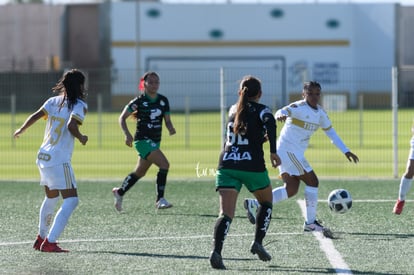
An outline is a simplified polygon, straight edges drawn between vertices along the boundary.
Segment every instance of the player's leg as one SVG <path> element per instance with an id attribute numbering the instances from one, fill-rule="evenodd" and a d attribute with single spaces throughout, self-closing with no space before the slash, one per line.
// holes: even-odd
<path id="1" fill-rule="evenodd" d="M 400 182 L 399 188 L 398 199 L 394 206 L 393 211 L 393 213 L 398 215 L 401 214 L 405 203 L 407 193 L 408 193 L 411 187 L 413 179 L 414 173 L 414 154 L 412 149 L 410 152 L 410 157 L 407 162 L 406 170 L 403 176 L 401 177 Z"/>
<path id="2" fill-rule="evenodd" d="M 289 152 L 279 148 L 278 154 L 282 161 L 282 163 L 279 167 L 279 171 L 283 181 L 284 185 L 280 187 L 275 188 L 272 190 L 273 196 L 273 204 L 277 203 L 293 196 L 296 195 L 299 188 L 300 181 L 298 176 L 304 173 L 307 169 L 311 169 L 310 166 L 301 152 L 293 153 L 295 152 Z M 250 222 L 253 224 L 255 223 L 256 213 L 257 208 L 259 205 L 257 200 L 249 199 L 245 199 L 244 206 L 247 212 L 247 216 Z"/>
<path id="3" fill-rule="evenodd" d="M 291 176 L 287 173 L 282 173 L 282 179 L 285 183 L 283 186 L 272 189 L 273 198 L 272 200 L 273 204 L 277 203 L 293 196 L 297 194 L 299 188 L 300 182 L 299 178 L 295 176 Z M 247 213 L 248 220 L 254 225 L 256 221 L 256 216 L 259 205 L 258 201 L 255 199 L 244 199 L 244 208 L 246 209 Z"/>
<path id="4" fill-rule="evenodd" d="M 220 213 L 218 218 L 215 223 L 213 237 L 213 249 L 210 255 L 210 263 L 213 268 L 218 269 L 226 269 L 222 261 L 221 253 L 223 248 L 224 242 L 229 231 L 231 222 L 234 217 L 235 210 L 238 193 L 237 189 L 231 188 L 218 188 L 219 195 L 220 207 Z"/>
<path id="5" fill-rule="evenodd" d="M 219 201 L 220 209 L 219 216 L 215 222 L 213 236 L 213 248 L 209 258 L 211 266 L 216 269 L 226 269 L 223 263 L 221 254 L 226 237 L 230 229 L 230 226 L 234 217 L 237 199 L 239 192 L 241 189 L 242 184 L 235 176 L 236 172 L 233 170 L 218 170 L 216 174 L 216 190 L 219 194 Z"/>
<path id="6" fill-rule="evenodd" d="M 322 232 L 325 237 L 329 238 L 333 238 L 333 234 L 330 229 L 322 225 L 316 218 L 318 199 L 318 191 L 319 181 L 316 175 L 313 170 L 306 173 L 299 178 L 306 183 L 304 192 L 305 198 L 305 205 L 306 211 L 305 215 L 304 230 L 306 232 L 314 232 L 312 231 Z"/>
<path id="7" fill-rule="evenodd" d="M 127 175 L 119 189 L 117 189 L 117 194 L 122 197 L 140 178 L 144 177 L 152 163 L 148 158 L 150 154 L 153 150 L 152 142 L 147 142 L 147 140 L 140 140 L 134 142 L 134 146 L 139 155 L 139 159 L 138 160 L 134 171 Z"/>
<path id="8" fill-rule="evenodd" d="M 51 183 L 47 185 L 49 186 L 46 192 L 48 197 L 54 196 L 58 190 L 62 196 L 63 202 L 56 214 L 48 235 L 42 244 L 40 250 L 44 252 L 69 252 L 57 246 L 57 240 L 66 226 L 71 215 L 78 204 L 77 186 L 72 167 L 70 163 L 65 163 L 63 164 L 49 169 L 50 173 L 49 175 Z"/>
<path id="9" fill-rule="evenodd" d="M 159 170 L 157 174 L 156 185 L 156 196 L 157 194 L 156 201 L 156 208 L 161 209 L 169 208 L 173 205 L 167 201 L 164 196 L 166 183 L 167 181 L 167 176 L 169 169 L 169 165 L 170 165 L 166 157 L 160 149 L 158 149 L 153 151 L 148 155 L 147 159 L 159 167 Z"/>
<path id="10" fill-rule="evenodd" d="M 124 179 L 120 188 L 116 187 L 111 190 L 114 196 L 114 204 L 116 211 L 122 212 L 123 208 L 122 207 L 123 197 L 126 192 L 135 185 L 135 184 L 140 178 L 144 177 L 152 163 L 146 159 L 153 149 L 150 143 L 145 140 L 134 141 L 134 146 L 139 155 L 139 157 L 135 168 L 133 172 L 129 173 Z"/>
<path id="11" fill-rule="evenodd" d="M 259 207 L 258 207 L 256 219 L 255 238 L 251 246 L 250 250 L 253 254 L 257 254 L 262 261 L 268 261 L 272 259 L 269 253 L 265 250 L 262 244 L 263 240 L 265 237 L 271 220 L 272 214 L 272 206 L 273 208 L 272 199 L 272 191 L 270 183 L 266 188 L 257 190 L 253 192 L 254 195 L 259 203 Z"/>
<path id="12" fill-rule="evenodd" d="M 127 175 L 127 176 L 122 183 L 122 184 L 118 192 L 119 195 L 122 196 L 131 188 L 132 188 L 139 179 L 145 176 L 145 175 L 152 164 L 152 162 L 141 157 L 138 160 L 135 168 L 134 171 Z"/>
<path id="13" fill-rule="evenodd" d="M 50 243 L 56 243 L 59 237 L 63 231 L 67 224 L 71 215 L 77 206 L 78 202 L 77 190 L 75 187 L 70 189 L 60 190 L 61 194 L 63 198 L 63 202 L 61 206 L 56 215 L 47 238 Z"/>
<path id="14" fill-rule="evenodd" d="M 40 250 L 40 247 L 44 240 L 46 238 L 53 220 L 54 213 L 56 205 L 59 200 L 59 193 L 56 189 L 51 191 L 47 186 L 44 186 L 45 190 L 45 197 L 41 206 L 39 216 L 39 230 L 38 235 L 34 243 L 33 248 L 36 250 Z"/>
<path id="15" fill-rule="evenodd" d="M 296 152 L 280 150 L 278 153 L 282 160 L 282 163 L 279 167 L 280 174 L 284 183 L 284 186 L 276 188 L 272 191 L 273 195 L 273 203 L 275 203 L 292 197 L 296 195 L 299 189 L 300 181 L 300 177 L 306 173 L 312 170 L 311 166 L 310 166 L 302 152 Z"/>
<path id="16" fill-rule="evenodd" d="M 287 173 L 283 173 L 282 175 L 282 179 L 284 183 L 284 185 L 280 187 L 272 189 L 273 199 L 273 203 L 276 203 L 287 199 L 292 197 L 296 195 L 299 189 L 300 184 L 300 180 L 298 176 L 292 176 Z"/>
<path id="17" fill-rule="evenodd" d="M 313 223 L 316 219 L 316 215 L 318 199 L 318 189 L 319 181 L 314 171 L 310 171 L 301 176 L 301 178 L 304 182 L 306 185 L 304 189 L 304 193 L 306 205 L 306 223 Z"/>
<path id="18" fill-rule="evenodd" d="M 123 197 L 127 191 L 131 189 L 136 183 L 138 180 L 144 176 L 152 164 L 151 162 L 145 159 L 140 157 L 135 168 L 134 172 L 132 172 L 126 176 L 121 185 L 122 186 L 118 188 L 116 187 L 112 189 L 112 190 L 114 197 L 114 205 L 117 211 L 122 212 L 123 208 L 122 207 Z"/>

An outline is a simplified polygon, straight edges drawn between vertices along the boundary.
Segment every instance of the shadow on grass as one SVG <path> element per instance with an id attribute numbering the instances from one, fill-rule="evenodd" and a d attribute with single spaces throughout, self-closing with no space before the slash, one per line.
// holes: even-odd
<path id="1" fill-rule="evenodd" d="M 296 273 L 311 274 L 347 274 L 374 275 L 404 275 L 401 273 L 391 273 L 387 272 L 387 273 L 368 271 L 362 271 L 342 269 L 324 268 L 309 267 L 307 268 L 292 267 L 280 266 L 272 265 L 268 267 L 270 267 L 272 271 L 277 272 L 288 273 L 292 273 L 292 272 Z"/>
<path id="2" fill-rule="evenodd" d="M 228 263 L 229 261 L 238 262 L 252 262 L 252 268 L 232 268 L 232 266 L 226 265 L 229 270 L 241 271 L 262 272 L 274 272 L 289 273 L 318 274 L 349 274 L 372 275 L 404 275 L 401 273 L 386 273 L 367 271 L 368 272 L 363 272 L 355 270 L 350 270 L 327 268 L 322 268 L 310 267 L 304 268 L 296 267 L 278 266 L 276 265 L 260 266 L 254 263 L 255 262 L 261 263 L 255 258 L 235 258 L 223 257 L 223 262 Z M 167 254 L 147 253 L 130 252 L 108 251 L 85 251 L 85 253 L 106 254 L 129 256 L 144 257 L 159 258 L 180 259 L 199 260 L 203 260 L 208 261 L 209 257 L 208 256 L 186 255 Z"/>
<path id="3" fill-rule="evenodd" d="M 206 217 L 218 218 L 218 213 L 210 214 L 201 214 L 183 213 L 168 213 L 165 212 L 161 213 L 157 213 L 157 215 L 170 216 L 187 216 Z M 240 215 L 235 215 L 234 219 L 247 219 L 247 216 L 242 214 Z M 276 217 L 272 217 L 272 220 L 280 220 L 284 218 Z"/>
<path id="4" fill-rule="evenodd" d="M 335 232 L 336 235 L 337 233 L 339 239 L 344 238 L 339 236 L 343 236 L 348 235 L 356 236 L 360 236 L 366 238 L 364 239 L 381 240 L 400 239 L 405 239 L 414 238 L 414 234 L 400 233 L 401 234 L 395 233 L 376 233 L 356 232 L 350 232 L 352 233 L 346 232 Z"/>
<path id="5" fill-rule="evenodd" d="M 218 217 L 218 213 L 210 214 L 202 214 L 184 213 L 168 213 L 165 212 L 161 213 L 157 213 L 157 215 L 168 216 L 188 216 L 203 217 L 212 218 L 216 218 Z M 237 215 L 233 218 L 240 219 L 247 219 L 246 215 Z"/>
<path id="6" fill-rule="evenodd" d="M 206 256 L 202 256 L 186 255 L 166 254 L 148 253 L 140 252 L 142 253 L 134 252 L 130 252 L 110 251 L 84 251 L 85 253 L 104 254 L 121 255 L 128 256 L 147 257 L 162 258 L 183 259 L 203 259 L 207 260 L 209 258 Z"/>

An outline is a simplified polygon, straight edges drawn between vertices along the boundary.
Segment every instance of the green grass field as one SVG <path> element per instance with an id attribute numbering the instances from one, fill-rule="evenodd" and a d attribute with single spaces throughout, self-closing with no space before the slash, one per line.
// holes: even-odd
<path id="1" fill-rule="evenodd" d="M 38 211 L 44 195 L 42 188 L 33 182 L 1 183 L 1 201 L 0 274 L 200 274 L 219 273 L 210 267 L 208 259 L 211 246 L 213 228 L 218 211 L 218 196 L 214 190 L 214 179 L 194 181 L 172 181 L 167 185 L 166 198 L 174 204 L 174 208 L 156 211 L 154 207 L 155 187 L 151 181 L 138 182 L 124 198 L 125 214 L 115 213 L 111 189 L 118 183 L 110 182 L 79 182 L 80 203 L 59 241 L 62 247 L 71 250 L 66 254 L 41 253 L 32 249 L 32 244 L 37 233 Z M 353 196 L 354 204 L 349 212 L 341 215 L 331 213 L 325 201 L 320 201 L 318 208 L 318 217 L 335 232 L 337 239 L 331 240 L 302 231 L 303 218 L 298 200 L 303 200 L 303 188 L 296 197 L 275 205 L 269 232 L 264 242 L 266 248 L 273 257 L 270 262 L 262 262 L 248 251 L 253 237 L 254 227 L 247 221 L 242 204 L 244 198 L 251 195 L 243 188 L 238 201 L 236 213 L 224 246 L 223 255 L 228 274 L 367 274 L 382 275 L 413 274 L 414 266 L 413 256 L 414 244 L 413 223 L 414 201 L 408 201 L 402 216 L 395 216 L 391 212 L 398 189 L 398 180 L 345 180 L 339 181 L 323 180 L 320 185 L 320 199 L 324 200 L 332 189 L 343 187 L 349 190 Z M 273 180 L 273 187 L 281 183 Z"/>
<path id="2" fill-rule="evenodd" d="M 43 138 L 44 123 L 38 123 L 17 141 L 10 136 L 29 114 L 19 114 L 15 117 L 0 113 L 0 128 L 9 130 L 0 132 L 0 168 L 1 202 L 0 274 L 198 274 L 217 273 L 209 265 L 208 257 L 210 252 L 213 228 L 218 212 L 218 196 L 214 190 L 214 174 L 220 147 L 220 117 L 218 113 L 195 113 L 187 117 L 182 114 L 173 114 L 177 135 L 163 137 L 162 147 L 171 164 L 166 196 L 175 206 L 170 209 L 156 211 L 154 207 L 155 193 L 154 178 L 156 172 L 155 168 L 127 194 L 124 200 L 125 213 L 120 215 L 113 208 L 112 187 L 117 186 L 134 167 L 137 157 L 134 151 L 123 144 L 123 137 L 117 123 L 117 113 L 90 113 L 81 129 L 90 136 L 86 147 L 77 144 L 72 160 L 79 187 L 80 202 L 60 240 L 61 246 L 70 250 L 68 254 L 50 254 L 33 251 L 32 244 L 37 232 L 38 214 L 44 194 L 37 181 L 39 177 L 35 162 L 36 152 Z M 395 216 L 391 212 L 398 191 L 399 179 L 392 179 L 393 158 L 392 145 L 392 115 L 389 110 L 360 112 L 352 109 L 344 113 L 331 113 L 330 117 L 336 130 L 346 143 L 360 158 L 360 164 L 350 164 L 320 131 L 316 133 L 307 152 L 307 158 L 321 179 L 318 217 L 336 233 L 337 239 L 330 240 L 302 232 L 303 219 L 301 209 L 303 188 L 296 197 L 274 206 L 273 218 L 265 244 L 273 258 L 271 262 L 261 262 L 247 250 L 253 238 L 254 227 L 246 220 L 242 202 L 250 194 L 243 188 L 238 203 L 236 217 L 233 222 L 223 252 L 224 261 L 229 274 L 339 274 L 413 274 L 414 264 L 412 253 L 414 246 L 414 235 L 412 231 L 413 201 L 408 201 L 402 216 Z M 399 114 L 398 155 L 398 171 L 400 176 L 404 168 L 408 152 L 412 118 L 410 110 L 401 110 Z M 353 196 L 354 202 L 351 212 L 341 215 L 331 213 L 325 201 L 330 191 L 337 188 L 347 188 Z M 277 169 L 269 171 L 274 187 L 281 184 L 277 177 Z M 130 121 L 131 131 L 135 122 Z"/>
<path id="3" fill-rule="evenodd" d="M 310 147 L 306 153 L 307 158 L 319 176 L 334 178 L 348 177 L 365 178 L 393 178 L 393 159 L 392 142 L 393 138 L 392 125 L 392 114 L 390 110 L 366 110 L 362 112 L 355 110 L 350 110 L 346 112 L 331 112 L 330 116 L 334 127 L 351 150 L 359 156 L 361 161 L 358 165 L 350 164 L 346 159 L 324 134 L 322 130 L 317 131 L 311 140 Z M 172 114 L 172 119 L 178 133 L 173 136 L 168 136 L 165 130 L 162 142 L 162 149 L 167 156 L 171 164 L 169 178 L 179 179 L 198 178 L 200 172 L 207 172 L 215 169 L 221 144 L 221 133 L 220 114 L 215 112 L 209 113 L 192 113 L 189 117 L 182 114 Z M 117 121 L 119 113 L 89 113 L 81 130 L 90 137 L 88 143 L 85 147 L 77 143 L 74 151 L 72 162 L 78 179 L 121 180 L 134 168 L 137 158 L 135 150 L 125 146 L 123 136 Z M 10 181 L 21 180 L 38 180 L 38 171 L 35 163 L 36 153 L 42 140 L 45 124 L 40 121 L 31 128 L 18 140 L 13 140 L 11 137 L 14 130 L 21 125 L 28 114 L 19 114 L 12 118 L 9 114 L 0 114 L 0 128 L 8 130 L 0 132 L 0 171 L 1 179 Z M 409 141 L 411 136 L 412 114 L 411 110 L 400 110 L 398 124 L 398 173 L 401 174 L 404 170 L 409 147 Z M 148 176 L 153 178 L 157 169 L 150 169 Z M 130 130 L 134 131 L 134 121 L 130 120 Z M 278 129 L 281 130 L 282 124 L 278 122 Z"/>

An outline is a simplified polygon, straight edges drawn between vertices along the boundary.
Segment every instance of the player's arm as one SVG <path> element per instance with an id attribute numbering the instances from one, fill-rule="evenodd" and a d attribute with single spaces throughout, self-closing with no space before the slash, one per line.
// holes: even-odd
<path id="1" fill-rule="evenodd" d="M 351 163 L 352 160 L 355 164 L 356 163 L 360 160 L 359 159 L 356 155 L 351 152 L 343 142 L 334 129 L 334 128 L 331 127 L 327 129 L 324 129 L 325 134 L 329 137 L 333 144 L 343 153 L 344 153 L 347 158 Z"/>
<path id="2" fill-rule="evenodd" d="M 15 137 L 13 138 L 18 138 L 25 130 L 31 126 L 37 121 L 41 118 L 47 115 L 43 108 L 41 108 L 29 116 L 19 129 L 16 130 L 13 135 Z"/>
<path id="3" fill-rule="evenodd" d="M 270 111 L 268 112 L 264 112 L 261 118 L 263 122 L 266 129 L 267 134 L 267 138 L 269 142 L 270 146 L 270 160 L 273 167 L 278 167 L 281 163 L 280 157 L 277 155 L 276 148 L 276 123 L 275 119 Z"/>
<path id="4" fill-rule="evenodd" d="M 82 134 L 79 129 L 79 125 L 81 125 L 81 122 L 74 117 L 72 115 L 67 125 L 69 131 L 74 137 L 78 139 L 81 144 L 84 145 L 86 144 L 88 140 L 88 136 Z"/>
<path id="5" fill-rule="evenodd" d="M 132 113 L 126 105 L 118 119 L 118 121 L 120 126 L 125 136 L 125 144 L 130 147 L 132 147 L 133 138 L 128 128 L 126 120 Z"/>
<path id="6" fill-rule="evenodd" d="M 287 107 L 280 109 L 276 111 L 275 115 L 275 119 L 278 121 L 284 122 L 287 118 L 289 115 L 289 110 L 288 112 Z"/>
<path id="7" fill-rule="evenodd" d="M 168 130 L 170 135 L 174 135 L 176 132 L 176 131 L 172 123 L 171 119 L 170 114 L 164 114 L 165 124 Z"/>
<path id="8" fill-rule="evenodd" d="M 275 119 L 271 113 L 267 112 L 263 114 L 262 119 L 263 122 L 266 129 L 267 138 L 269 142 L 270 146 L 270 153 L 276 153 L 276 123 Z"/>

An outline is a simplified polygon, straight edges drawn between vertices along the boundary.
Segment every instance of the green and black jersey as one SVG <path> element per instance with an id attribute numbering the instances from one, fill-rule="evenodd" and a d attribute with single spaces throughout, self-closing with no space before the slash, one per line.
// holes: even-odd
<path id="1" fill-rule="evenodd" d="M 223 149 L 220 155 L 218 169 L 230 169 L 254 172 L 261 172 L 266 171 L 263 148 L 263 143 L 266 139 L 264 138 L 265 134 L 270 144 L 270 153 L 276 153 L 276 122 L 270 109 L 266 106 L 262 104 L 254 102 L 248 102 L 248 112 L 244 120 L 245 125 L 247 125 L 247 132 L 243 134 L 240 133 L 235 135 L 233 131 L 233 125 L 235 117 L 235 113 L 236 105 L 233 105 L 229 112 L 229 120 L 227 124 L 226 136 L 226 141 Z"/>
<path id="2" fill-rule="evenodd" d="M 170 113 L 170 109 L 168 99 L 164 96 L 160 94 L 157 95 L 157 98 L 153 99 L 149 97 L 144 93 L 129 102 L 127 106 L 129 111 L 136 114 L 137 121 L 136 132 L 134 138 L 135 141 L 140 140 L 150 139 L 155 142 L 160 142 L 162 133 L 162 126 L 164 115 Z"/>

